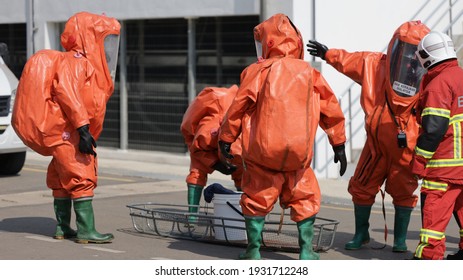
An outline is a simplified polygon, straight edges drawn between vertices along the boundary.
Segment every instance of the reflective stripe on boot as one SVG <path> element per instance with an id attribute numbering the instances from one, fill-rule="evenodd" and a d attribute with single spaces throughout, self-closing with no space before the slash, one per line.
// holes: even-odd
<path id="1" fill-rule="evenodd" d="M 54 198 L 54 210 L 57 221 L 56 231 L 54 237 L 56 239 L 60 239 L 74 238 L 77 236 L 77 232 L 70 227 L 71 215 L 72 202 L 70 198 Z"/>
<path id="2" fill-rule="evenodd" d="M 300 249 L 299 260 L 320 260 L 320 255 L 313 250 L 313 245 L 312 243 L 314 235 L 314 226 L 315 216 L 304 220 L 297 223 L 298 233 L 299 234 L 298 241 Z"/>
<path id="3" fill-rule="evenodd" d="M 370 240 L 369 231 L 368 233 L 369 225 L 369 219 L 371 211 L 372 206 L 363 206 L 354 204 L 355 228 L 355 232 L 354 236 L 352 240 L 345 244 L 345 250 L 355 250 L 360 249 L 362 245 L 367 244 Z"/>
<path id="4" fill-rule="evenodd" d="M 261 246 L 262 238 L 262 233 L 264 226 L 265 222 L 264 217 L 245 217 L 245 223 L 248 243 L 247 246 L 246 251 L 239 255 L 239 259 L 246 260 L 260 260 L 261 256 L 259 251 Z"/>
<path id="5" fill-rule="evenodd" d="M 395 252 L 406 252 L 407 250 L 406 240 L 407 236 L 408 226 L 410 221 L 410 217 L 413 209 L 414 208 L 408 207 L 395 206 L 394 232 L 394 241 L 392 251 Z"/>
<path id="6" fill-rule="evenodd" d="M 103 234 L 98 233 L 95 228 L 94 212 L 92 205 L 92 198 L 74 199 L 74 208 L 76 215 L 77 233 L 77 237 L 76 242 L 85 244 L 88 243 L 110 243 L 114 238 L 113 234 L 109 233 Z"/>

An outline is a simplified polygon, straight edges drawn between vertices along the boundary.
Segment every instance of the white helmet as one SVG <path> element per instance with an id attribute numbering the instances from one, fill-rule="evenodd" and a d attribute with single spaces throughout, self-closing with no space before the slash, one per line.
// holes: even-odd
<path id="1" fill-rule="evenodd" d="M 449 59 L 453 58 L 457 58 L 452 39 L 446 34 L 441 32 L 435 31 L 431 31 L 422 39 L 418 45 L 417 49 L 416 54 L 420 62 L 424 68 L 428 69 L 432 66 L 439 62 Z"/>

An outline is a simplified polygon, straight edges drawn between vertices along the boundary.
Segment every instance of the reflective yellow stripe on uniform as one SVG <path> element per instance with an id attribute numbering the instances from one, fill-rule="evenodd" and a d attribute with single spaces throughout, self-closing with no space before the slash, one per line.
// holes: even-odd
<path id="1" fill-rule="evenodd" d="M 453 124 L 454 130 L 454 157 L 457 158 L 461 158 L 461 123 L 459 122 Z"/>
<path id="2" fill-rule="evenodd" d="M 459 114 L 459 115 L 452 116 L 450 120 L 450 124 L 453 125 L 454 139 L 454 157 L 457 158 L 462 158 L 462 152 L 461 147 L 462 143 L 461 139 L 462 135 L 461 128 L 461 123 L 463 120 L 463 114 Z"/>
<path id="3" fill-rule="evenodd" d="M 431 115 L 438 116 L 446 118 L 450 118 L 450 110 L 446 109 L 439 108 L 427 107 L 428 108 L 424 108 L 421 115 L 422 117 L 427 115 Z"/>
<path id="4" fill-rule="evenodd" d="M 420 233 L 420 241 L 422 242 L 429 243 L 429 239 L 442 240 L 445 236 L 445 232 L 441 232 L 428 229 L 421 228 Z"/>
<path id="5" fill-rule="evenodd" d="M 448 184 L 443 182 L 437 182 L 431 181 L 424 179 L 422 183 L 421 187 L 424 188 L 431 190 L 447 191 Z"/>
<path id="6" fill-rule="evenodd" d="M 463 122 L 463 114 L 457 114 L 459 115 L 455 115 L 450 118 L 450 122 L 449 123 L 450 125 L 458 122 Z"/>
<path id="7" fill-rule="evenodd" d="M 427 168 L 449 167 L 454 167 L 463 166 L 463 159 L 461 158 L 458 158 L 454 159 L 432 159 L 427 162 L 426 167 Z"/>
<path id="8" fill-rule="evenodd" d="M 421 156 L 427 159 L 433 158 L 432 157 L 434 153 L 435 152 L 430 152 L 420 148 L 417 146 L 415 146 L 415 152 L 416 154 Z"/>
<path id="9" fill-rule="evenodd" d="M 461 238 L 462 236 L 463 238 L 463 230 L 462 228 L 459 232 Z"/>
<path id="10" fill-rule="evenodd" d="M 426 246 L 429 246 L 429 239 L 440 240 L 441 240 L 445 237 L 445 233 L 427 229 L 422 228 L 420 231 L 420 242 L 415 252 L 415 256 L 419 258 L 422 258 L 422 254 L 423 250 Z"/>

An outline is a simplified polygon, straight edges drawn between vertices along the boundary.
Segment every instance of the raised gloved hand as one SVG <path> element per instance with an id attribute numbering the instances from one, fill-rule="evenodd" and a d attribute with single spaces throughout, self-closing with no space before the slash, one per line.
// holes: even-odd
<path id="1" fill-rule="evenodd" d="M 222 141 L 219 141 L 219 145 L 220 153 L 227 159 L 232 159 L 234 158 L 233 155 L 230 154 L 231 147 L 231 143 L 227 143 Z"/>
<path id="2" fill-rule="evenodd" d="M 236 171 L 237 167 L 233 165 L 230 164 L 230 165 L 222 163 L 223 162 L 219 161 L 213 165 L 213 168 L 218 171 L 225 175 L 229 175 Z"/>
<path id="3" fill-rule="evenodd" d="M 82 153 L 87 154 L 96 155 L 95 151 L 94 151 L 93 147 L 97 147 L 96 143 L 93 137 L 90 133 L 88 127 L 89 129 L 89 124 L 82 126 L 77 129 L 80 135 L 79 147 L 79 151 Z"/>
<path id="4" fill-rule="evenodd" d="M 333 147 L 334 154 L 334 161 L 336 164 L 339 160 L 341 166 L 340 171 L 340 176 L 343 176 L 344 172 L 345 173 L 347 166 L 347 160 L 345 150 L 345 145 L 344 144 L 337 146 Z"/>
<path id="5" fill-rule="evenodd" d="M 309 43 L 305 46 L 307 46 L 307 50 L 310 54 L 311 55 L 318 57 L 319 57 L 324 60 L 325 60 L 325 56 L 327 51 L 328 51 L 328 47 L 314 40 L 309 40 Z"/>

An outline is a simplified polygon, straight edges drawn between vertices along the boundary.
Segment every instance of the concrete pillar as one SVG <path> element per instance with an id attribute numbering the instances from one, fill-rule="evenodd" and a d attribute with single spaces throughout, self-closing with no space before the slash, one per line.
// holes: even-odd
<path id="1" fill-rule="evenodd" d="M 195 41 L 196 33 L 196 18 L 188 18 L 188 75 L 188 94 L 189 104 L 193 101 L 196 96 L 196 39 Z"/>

